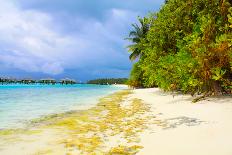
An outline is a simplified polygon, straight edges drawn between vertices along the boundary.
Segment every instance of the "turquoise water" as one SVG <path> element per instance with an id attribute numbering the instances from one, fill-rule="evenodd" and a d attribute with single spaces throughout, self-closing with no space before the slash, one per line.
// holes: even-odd
<path id="1" fill-rule="evenodd" d="M 15 85 L 0 85 L 0 129 L 9 128 L 16 128 L 24 127 L 26 123 L 33 119 L 38 118 L 42 116 L 56 113 L 60 113 L 72 110 L 77 110 L 84 106 L 89 106 L 97 103 L 97 101 L 99 98 L 119 90 L 125 89 L 125 87 L 113 86 L 91 85 L 84 84 L 68 85 L 21 85 L 17 84 Z"/>

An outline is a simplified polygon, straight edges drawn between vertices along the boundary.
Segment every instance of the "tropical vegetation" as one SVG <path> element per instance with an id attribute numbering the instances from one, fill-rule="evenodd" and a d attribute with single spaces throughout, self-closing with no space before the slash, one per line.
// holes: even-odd
<path id="1" fill-rule="evenodd" d="M 198 93 L 203 93 L 212 95 L 226 93 L 232 93 L 232 1 L 228 0 L 167 0 L 158 12 L 154 13 L 149 13 L 146 17 L 138 19 L 140 24 L 133 24 L 133 29 L 129 34 L 129 38 L 127 38 L 132 44 L 128 46 L 128 49 L 131 54 L 129 59 L 135 60 L 128 83 L 134 87 L 155 87 L 157 86 L 167 91 L 180 91 L 184 93 L 189 93 L 193 94 Z"/>
<path id="2" fill-rule="evenodd" d="M 128 79 L 126 78 L 99 78 L 101 79 L 90 80 L 86 83 L 89 84 L 96 84 L 105 85 L 120 84 L 126 84 L 126 83 Z"/>

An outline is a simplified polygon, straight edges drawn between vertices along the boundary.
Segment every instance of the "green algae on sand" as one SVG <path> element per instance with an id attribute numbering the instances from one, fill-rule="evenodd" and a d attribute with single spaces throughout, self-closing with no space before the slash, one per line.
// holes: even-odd
<path id="1" fill-rule="evenodd" d="M 131 91 L 127 90 L 125 91 L 121 91 L 100 99 L 98 104 L 94 107 L 87 110 L 80 111 L 75 113 L 71 113 L 53 123 L 48 126 L 61 129 L 67 133 L 67 138 L 62 141 L 68 149 L 70 154 L 75 150 L 79 150 L 79 154 L 116 154 L 118 153 L 111 153 L 117 151 L 121 152 L 124 150 L 123 154 L 135 154 L 142 146 L 132 145 L 139 141 L 138 133 L 142 131 L 147 128 L 146 124 L 149 118 L 142 115 L 146 112 L 149 111 L 149 107 L 140 100 L 136 99 L 129 101 L 127 106 L 121 106 L 122 102 L 126 100 L 127 96 L 131 94 Z M 121 139 L 125 140 L 128 146 L 120 145 L 120 148 L 118 145 L 113 147 L 107 146 L 107 143 L 112 136 L 120 136 L 120 140 Z M 121 149 L 124 148 L 128 148 L 130 149 Z"/>
<path id="2" fill-rule="evenodd" d="M 33 121 L 34 126 L 38 125 L 38 128 L 42 130 L 46 130 L 50 129 L 55 130 L 59 133 L 62 133 L 63 137 L 57 142 L 57 146 L 58 145 L 62 144 L 64 150 L 67 150 L 65 154 L 100 155 L 134 155 L 143 147 L 138 145 L 139 139 L 139 133 L 143 131 L 147 128 L 147 125 L 150 118 L 145 113 L 149 111 L 150 107 L 141 100 L 137 99 L 129 99 L 128 97 L 132 92 L 129 90 L 124 90 L 100 99 L 97 105 L 87 110 L 76 111 L 60 114 L 49 116 Z M 54 150 L 50 150 L 48 147 L 43 150 L 39 152 L 45 152 L 49 149 L 49 154 L 53 154 Z M 115 143 L 110 142 L 113 139 L 118 139 Z"/>

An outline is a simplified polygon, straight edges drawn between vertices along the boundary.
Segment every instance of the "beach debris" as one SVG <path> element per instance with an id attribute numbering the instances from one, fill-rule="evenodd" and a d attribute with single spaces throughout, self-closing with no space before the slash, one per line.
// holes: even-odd
<path id="1" fill-rule="evenodd" d="M 143 148 L 144 147 L 136 145 L 130 146 L 131 147 L 125 146 L 120 145 L 118 146 L 113 148 L 105 155 L 134 155 L 139 152 L 139 150 Z"/>

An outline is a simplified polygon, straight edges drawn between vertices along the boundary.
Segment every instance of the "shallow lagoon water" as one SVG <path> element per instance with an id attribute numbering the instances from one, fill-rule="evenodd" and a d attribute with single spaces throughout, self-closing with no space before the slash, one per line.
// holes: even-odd
<path id="1" fill-rule="evenodd" d="M 69 85 L 59 85 L 61 84 L 53 85 L 38 85 L 40 84 L 32 85 L 27 85 L 15 84 L 13 85 L 0 85 L 0 129 L 13 128 L 21 128 L 25 126 L 30 120 L 38 118 L 46 115 L 65 112 L 72 110 L 77 110 L 86 106 L 87 107 L 92 105 L 98 101 L 98 99 L 104 96 L 115 92 L 119 90 L 125 89 L 125 87 L 114 86 L 92 85 L 83 84 Z"/>

